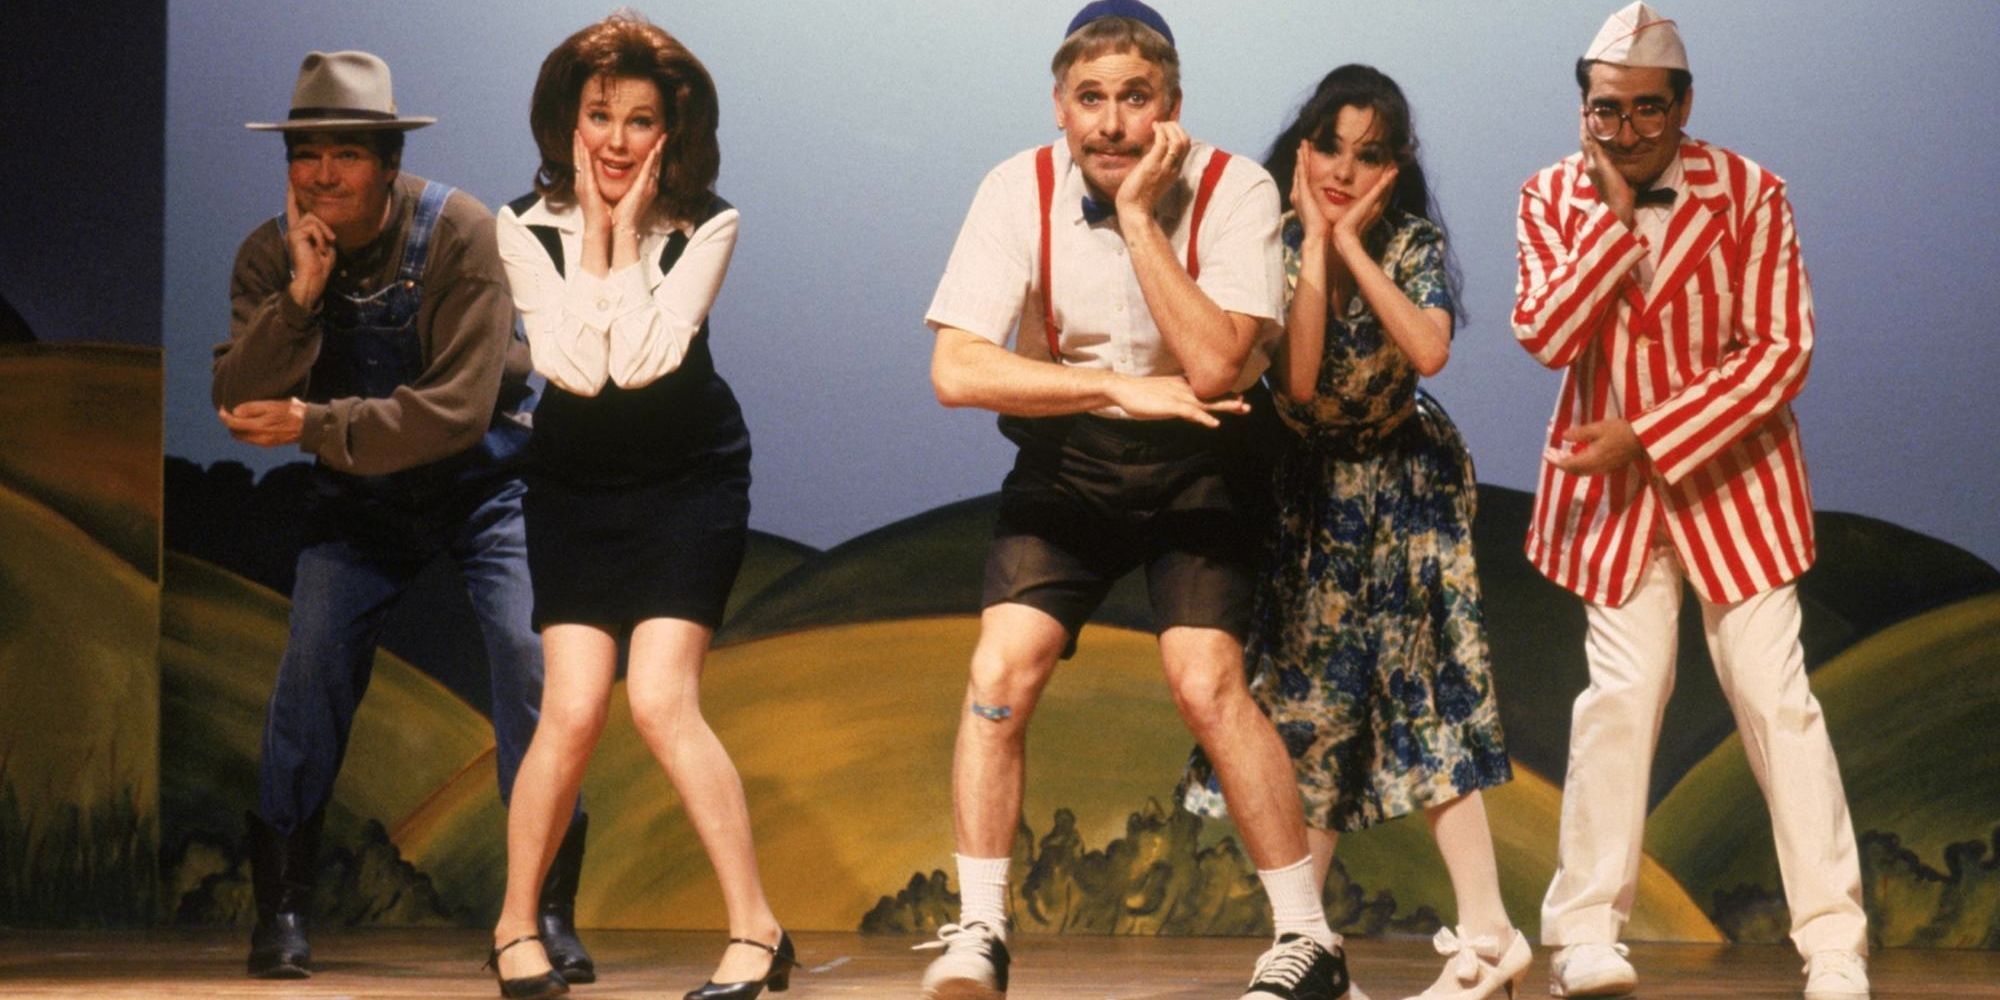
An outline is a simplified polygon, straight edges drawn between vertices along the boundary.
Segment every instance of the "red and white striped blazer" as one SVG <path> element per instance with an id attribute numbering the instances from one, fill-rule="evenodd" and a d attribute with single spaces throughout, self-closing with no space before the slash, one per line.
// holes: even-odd
<path id="1" fill-rule="evenodd" d="M 1641 289 L 1635 269 L 1647 247 L 1597 199 L 1579 152 L 1539 172 L 1523 186 L 1518 221 L 1519 276 L 1512 325 L 1518 341 L 1542 364 L 1565 372 L 1547 442 L 1554 447 L 1571 427 L 1620 414 L 1631 422 L 1648 458 L 1603 476 L 1575 476 L 1543 461 L 1526 550 L 1530 559 L 1549 579 L 1594 603 L 1618 606 L 1631 596 L 1656 524 L 1664 526 L 1696 590 L 1710 602 L 1734 602 L 1781 585 L 1803 573 L 1815 559 L 1811 498 L 1796 421 L 1788 403 L 1805 383 L 1814 338 L 1811 297 L 1782 180 L 1747 158 L 1689 139 L 1679 150 L 1688 194 L 1672 208 L 1652 290 Z"/>

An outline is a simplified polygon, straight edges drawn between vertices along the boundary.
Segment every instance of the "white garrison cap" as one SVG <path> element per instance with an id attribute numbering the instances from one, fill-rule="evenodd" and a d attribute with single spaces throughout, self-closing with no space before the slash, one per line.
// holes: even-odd
<path id="1" fill-rule="evenodd" d="M 1584 55 L 1584 59 L 1631 67 L 1679 69 L 1684 71 L 1689 69 L 1684 47 L 1673 20 L 1664 18 L 1644 2 L 1635 2 L 1611 15 L 1604 23 Z"/>

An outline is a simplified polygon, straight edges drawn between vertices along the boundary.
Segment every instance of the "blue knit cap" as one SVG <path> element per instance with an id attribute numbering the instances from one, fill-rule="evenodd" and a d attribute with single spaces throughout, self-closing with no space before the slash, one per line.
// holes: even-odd
<path id="1" fill-rule="evenodd" d="M 1153 29 L 1163 36 L 1170 46 L 1175 44 L 1173 35 L 1164 18 L 1153 8 L 1140 0 L 1094 0 L 1082 8 L 1071 21 L 1064 35 L 1065 39 L 1091 22 L 1108 17 L 1122 17 L 1135 20 Z"/>

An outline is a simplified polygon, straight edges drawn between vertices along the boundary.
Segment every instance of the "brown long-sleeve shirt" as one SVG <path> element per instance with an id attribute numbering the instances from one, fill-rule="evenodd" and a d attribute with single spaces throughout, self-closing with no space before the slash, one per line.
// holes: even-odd
<path id="1" fill-rule="evenodd" d="M 341 398 L 309 403 L 299 447 L 335 470 L 360 475 L 383 475 L 447 458 L 477 443 L 488 427 L 503 386 L 523 383 L 530 370 L 527 348 L 512 337 L 512 304 L 496 245 L 494 216 L 464 192 L 454 192 L 443 207 L 420 282 L 422 298 L 417 324 L 422 353 L 422 374 L 384 399 Z M 318 309 L 303 309 L 289 298 L 290 262 L 285 240 L 274 219 L 256 228 L 239 248 L 231 281 L 232 316 L 229 341 L 215 347 L 211 397 L 218 406 L 310 395 L 309 377 L 322 343 Z M 352 251 L 339 251 L 324 294 L 368 295 L 395 279 L 424 179 L 404 173 L 392 186 L 391 222 L 375 240 Z"/>

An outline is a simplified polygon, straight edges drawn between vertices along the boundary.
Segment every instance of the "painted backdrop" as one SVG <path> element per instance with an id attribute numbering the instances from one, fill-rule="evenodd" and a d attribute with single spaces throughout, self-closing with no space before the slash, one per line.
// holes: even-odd
<path id="1" fill-rule="evenodd" d="M 984 416 L 942 412 L 929 395 L 921 314 L 977 178 L 1009 152 L 1052 139 L 1046 65 L 1071 5 L 1039 2 L 991 10 L 881 0 L 854 4 L 643 5 L 709 63 L 723 95 L 724 194 L 744 210 L 747 229 L 715 320 L 717 359 L 742 396 L 757 442 L 756 541 L 709 674 L 707 708 L 743 770 L 778 911 L 798 928 L 929 929 L 952 913 L 947 760 L 976 604 L 978 565 L 1006 447 Z M 1675 5 L 1696 65 L 1695 134 L 1743 149 L 1791 181 L 1822 326 L 1813 379 L 1799 405 L 1822 509 L 1823 564 L 1804 581 L 1808 654 L 1856 805 L 1876 934 L 1883 943 L 2000 947 L 2000 761 L 1987 734 L 2000 706 L 2000 579 L 1992 497 L 2000 466 L 1975 430 L 1995 425 L 1982 280 L 1998 264 L 1992 200 L 1971 197 L 2000 148 L 2000 125 L 1939 95 L 1985 92 L 2000 72 L 1978 46 L 2000 26 L 2000 8 L 1684 4 Z M 369 48 L 390 60 L 403 109 L 443 120 L 412 137 L 405 167 L 498 203 L 524 189 L 533 164 L 524 107 L 540 55 L 598 8 L 174 3 L 166 16 L 163 236 L 165 381 L 165 558 L 154 579 L 159 655 L 114 661 L 92 694 L 137 686 L 159 729 L 156 860 L 149 761 L 119 783 L 134 803 L 138 882 L 158 866 L 157 901 L 110 918 L 244 923 L 249 899 L 239 840 L 261 714 L 282 639 L 301 485 L 295 454 L 257 453 L 230 443 L 207 409 L 207 349 L 226 334 L 226 271 L 237 240 L 280 203 L 278 140 L 240 127 L 282 112 L 299 56 L 309 48 Z M 1465 274 L 1471 320 L 1436 391 L 1466 430 L 1485 481 L 1478 538 L 1504 716 L 1519 777 L 1492 804 L 1511 912 L 1530 924 L 1551 866 L 1569 698 L 1583 684 L 1580 608 L 1530 572 L 1518 554 L 1535 452 L 1556 384 L 1508 336 L 1514 188 L 1575 143 L 1569 64 L 1607 10 L 1593 4 L 1401 7 L 1267 2 L 1166 11 L 1182 40 L 1188 124 L 1197 135 L 1254 154 L 1326 67 L 1371 61 L 1404 82 Z M 1018 855 L 1015 913 L 1037 931 L 1248 934 L 1259 929 L 1259 896 L 1229 829 L 1162 808 L 1188 748 L 1153 662 L 1139 591 L 1127 585 L 1100 615 L 1044 704 Z M 454 579 L 440 571 L 398 613 L 329 823 L 323 917 L 346 923 L 483 922 L 496 906 L 502 847 L 478 654 Z M 1690 634 L 1659 760 L 1635 937 L 1770 940 L 1786 925 L 1763 813 L 1700 647 Z M 607 734 L 587 787 L 596 819 L 579 915 L 591 927 L 719 926 L 720 903 L 670 789 L 622 721 Z M 1420 823 L 1405 820 L 1347 839 L 1327 892 L 1349 931 L 1424 931 L 1451 917 L 1449 889 Z M 43 622 L 56 646 L 95 627 L 54 617 L 77 563 L 36 542 L 0 577 L 1 623 Z M 101 304 L 99 261 L 52 269 L 39 241 L 69 237 L 60 223 L 25 214 L 5 218 L 9 270 L 77 310 Z M 37 379 L 83 399 L 139 400 L 131 413 L 79 408 L 85 440 L 158 441 L 145 395 L 69 373 L 0 371 L 15 400 Z M 64 481 L 88 443 L 0 432 L 0 485 L 12 462 L 42 462 Z M 1 923 L 107 920 L 46 912 L 20 879 L 0 883 Z M 49 106 L 72 97 L 37 59 L 21 59 Z M 119 530 L 70 513 L 69 526 L 115 551 Z M 9 141 L 8 179 L 39 177 L 40 164 Z M 44 711 L 9 723 L 23 737 L 69 722 Z M 131 342 L 131 333 L 102 323 L 60 339 Z M 0 683 L 52 683 L 12 657 Z M 56 120 L 37 120 L 52 144 L 88 149 Z M 57 856 L 87 836 L 39 837 Z"/>
<path id="2" fill-rule="evenodd" d="M 111 9 L 12 4 L 0 10 L 0 246 L 0 924 L 92 925 L 146 923 L 160 915 L 158 786 L 162 386 L 161 315 L 166 13 L 163 4 L 137 3 Z"/>

